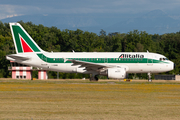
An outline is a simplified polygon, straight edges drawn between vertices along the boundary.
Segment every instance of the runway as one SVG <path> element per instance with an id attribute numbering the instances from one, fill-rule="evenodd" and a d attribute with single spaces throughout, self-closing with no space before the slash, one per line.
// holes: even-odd
<path id="1" fill-rule="evenodd" d="M 1 105 L 0 114 L 0 119 L 79 119 L 88 119 L 100 119 L 104 120 L 109 119 L 132 119 L 136 120 L 143 119 L 179 119 L 180 101 L 180 82 L 170 81 L 154 81 L 150 83 L 143 80 L 128 82 L 113 80 L 105 81 L 107 80 L 101 80 L 98 82 L 90 82 L 87 80 L 33 80 L 35 81 L 27 80 L 22 80 L 0 79 L 0 107 Z"/>

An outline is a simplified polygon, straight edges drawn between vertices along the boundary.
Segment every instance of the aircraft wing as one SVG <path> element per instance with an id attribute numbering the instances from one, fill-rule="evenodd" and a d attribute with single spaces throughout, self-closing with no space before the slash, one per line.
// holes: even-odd
<path id="1" fill-rule="evenodd" d="M 96 63 L 87 62 L 78 60 L 70 59 L 66 60 L 69 61 L 71 61 L 73 63 L 72 66 L 80 65 L 79 68 L 81 68 L 85 67 L 85 70 L 89 71 L 93 70 L 94 71 L 99 71 L 103 69 L 115 67 L 118 67 L 114 65 L 107 65 Z"/>
<path id="2" fill-rule="evenodd" d="M 10 59 L 13 60 L 11 59 L 22 61 L 29 60 L 31 58 L 20 55 L 16 54 L 10 54 L 12 55 L 7 55 L 6 57 L 9 61 Z"/>

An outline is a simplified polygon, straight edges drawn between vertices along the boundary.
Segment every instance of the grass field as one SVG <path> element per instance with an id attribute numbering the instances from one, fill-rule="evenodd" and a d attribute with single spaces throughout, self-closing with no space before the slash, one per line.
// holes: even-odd
<path id="1" fill-rule="evenodd" d="M 176 120 L 180 119 L 180 82 L 175 82 L 159 81 L 150 83 L 145 81 L 135 81 L 130 82 L 116 81 L 108 81 L 90 82 L 87 80 L 37 80 L 33 81 L 27 80 L 10 80 L 0 79 L 0 119 L 16 120 L 17 119 L 28 119 L 32 120 L 39 119 L 50 119 L 54 120 L 65 119 L 77 120 L 81 119 L 86 120 L 104 120 L 109 119 L 120 120 L 118 119 L 127 120 L 142 120 L 146 119 L 153 120 Z"/>

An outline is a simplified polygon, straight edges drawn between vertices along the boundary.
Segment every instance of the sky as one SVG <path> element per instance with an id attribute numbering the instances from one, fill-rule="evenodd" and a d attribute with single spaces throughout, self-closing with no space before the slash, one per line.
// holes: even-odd
<path id="1" fill-rule="evenodd" d="M 157 9 L 161 10 L 171 16 L 175 18 L 180 18 L 180 0 L 27 0 L 0 0 L 0 19 L 2 19 L 10 17 L 23 15 L 38 14 L 48 15 L 51 14 L 83 14 L 81 13 L 86 14 L 92 13 L 90 14 L 99 13 L 120 13 L 129 14 L 146 13 Z"/>

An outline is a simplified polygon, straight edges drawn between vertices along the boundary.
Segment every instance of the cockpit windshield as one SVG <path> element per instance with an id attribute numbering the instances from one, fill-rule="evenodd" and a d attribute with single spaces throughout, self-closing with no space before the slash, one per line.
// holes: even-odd
<path id="1" fill-rule="evenodd" d="M 167 58 L 160 58 L 160 62 L 161 61 L 169 60 Z"/>

